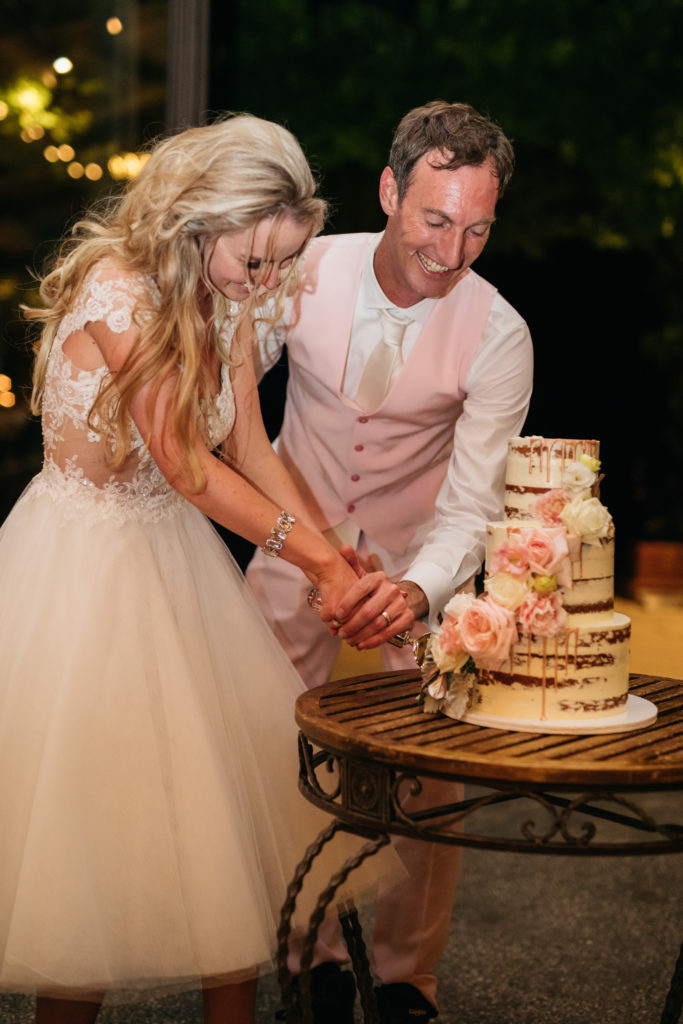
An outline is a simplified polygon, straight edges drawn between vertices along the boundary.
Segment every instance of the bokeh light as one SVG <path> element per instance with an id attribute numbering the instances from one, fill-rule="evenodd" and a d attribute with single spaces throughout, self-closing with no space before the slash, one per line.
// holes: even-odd
<path id="1" fill-rule="evenodd" d="M 138 154 L 130 152 L 113 155 L 108 161 L 107 168 L 111 177 L 115 180 L 121 180 L 134 178 L 140 171 L 150 156 L 146 153 Z"/>
<path id="2" fill-rule="evenodd" d="M 16 398 L 11 389 L 12 387 L 12 382 L 10 377 L 5 374 L 0 374 L 0 407 L 5 408 L 12 408 L 15 404 Z"/>
<path id="3" fill-rule="evenodd" d="M 65 74 L 69 72 L 73 69 L 73 65 L 70 59 L 65 56 L 56 58 L 51 65 L 58 74 Z"/>

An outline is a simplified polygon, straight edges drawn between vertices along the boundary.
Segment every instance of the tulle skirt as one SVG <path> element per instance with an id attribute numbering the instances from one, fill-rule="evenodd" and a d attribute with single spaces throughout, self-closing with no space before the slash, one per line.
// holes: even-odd
<path id="1" fill-rule="evenodd" d="M 307 845 L 330 820 L 298 794 L 294 701 L 304 687 L 262 618 L 237 566 L 210 523 L 190 504 L 159 522 L 69 521 L 47 493 L 33 497 L 29 490 L 0 529 L 0 990 L 66 992 L 74 994 L 114 989 L 148 993 L 205 977 L 232 981 L 255 975 L 272 956 L 280 909 L 288 883 Z M 336 849 L 332 866 L 338 866 L 346 852 Z M 329 876 L 331 865 L 320 864 L 318 877 Z"/>

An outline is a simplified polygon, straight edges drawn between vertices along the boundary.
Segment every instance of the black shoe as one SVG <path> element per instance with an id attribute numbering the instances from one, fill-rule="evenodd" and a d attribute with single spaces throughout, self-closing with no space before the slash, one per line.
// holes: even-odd
<path id="1" fill-rule="evenodd" d="M 355 998 L 355 981 L 351 971 L 343 971 L 337 963 L 327 962 L 315 966 L 311 972 L 311 1002 L 314 1024 L 353 1024 L 353 1009 Z M 276 1012 L 275 1021 L 287 1021 L 286 1011 L 282 1009 Z M 298 1004 L 298 979 L 294 977 L 292 984 L 296 1004 Z"/>
<path id="2" fill-rule="evenodd" d="M 407 983 L 395 983 L 378 986 L 375 991 L 381 1024 L 420 1024 L 436 1017 L 438 1012 L 435 1008 L 422 994 L 418 989 Z"/>

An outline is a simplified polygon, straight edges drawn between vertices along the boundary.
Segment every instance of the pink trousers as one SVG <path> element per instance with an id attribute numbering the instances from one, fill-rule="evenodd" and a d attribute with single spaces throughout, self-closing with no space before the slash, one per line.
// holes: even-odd
<path id="1" fill-rule="evenodd" d="M 417 987 L 432 1004 L 437 1005 L 434 969 L 447 941 L 460 861 L 461 848 L 395 836 L 392 841 L 407 870 L 407 878 L 378 896 L 371 953 L 374 969 L 382 983 L 407 982 Z M 300 571 L 283 560 L 266 557 L 258 549 L 245 574 L 267 620 L 308 687 L 312 688 L 327 681 L 341 642 L 332 636 L 306 602 L 311 584 Z M 406 799 L 405 809 L 450 802 L 462 797 L 462 789 L 451 783 L 425 779 L 422 794 Z M 332 924 L 326 924 L 321 932 L 314 963 L 347 960 L 348 955 Z M 391 671 L 416 667 L 411 651 L 385 644 L 381 650 L 385 667 Z M 296 951 L 289 968 L 295 971 L 299 968 Z"/>

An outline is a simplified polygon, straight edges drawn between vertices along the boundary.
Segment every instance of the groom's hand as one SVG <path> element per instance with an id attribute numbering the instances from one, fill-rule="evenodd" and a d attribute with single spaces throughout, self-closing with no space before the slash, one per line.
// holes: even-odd
<path id="1" fill-rule="evenodd" d="M 342 553 L 354 570 L 363 572 L 337 607 L 335 617 L 340 624 L 338 635 L 360 650 L 377 647 L 397 634 L 413 626 L 415 617 L 407 602 L 407 593 L 402 586 L 391 581 L 383 571 L 366 572 L 351 549 L 350 555 L 342 548 Z"/>

